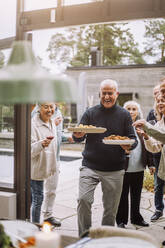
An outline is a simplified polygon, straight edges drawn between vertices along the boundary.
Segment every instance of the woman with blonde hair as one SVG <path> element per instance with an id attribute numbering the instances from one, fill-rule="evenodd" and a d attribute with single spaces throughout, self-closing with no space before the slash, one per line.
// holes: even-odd
<path id="1" fill-rule="evenodd" d="M 160 148 L 156 150 L 157 149 L 153 150 L 154 145 L 154 139 L 150 139 L 149 136 L 141 131 L 141 133 L 146 136 L 144 136 L 145 140 L 145 145 L 147 150 L 151 152 L 153 152 L 153 159 L 155 167 L 154 170 L 154 188 L 155 196 L 154 194 L 155 211 L 152 217 L 151 216 L 151 221 L 154 222 L 158 220 L 163 216 L 164 204 L 163 197 L 164 193 L 164 189 L 165 181 L 163 177 L 163 179 L 158 176 L 159 167 L 160 167 L 161 150 Z M 155 110 L 157 118 L 157 123 L 156 121 L 155 127 L 161 127 L 163 130 L 164 128 L 164 124 L 165 102 L 164 97 L 160 94 L 159 94 L 156 99 Z M 155 146 L 157 147 L 157 142 Z M 150 144 L 151 142 L 151 146 L 150 148 Z"/>
<path id="2" fill-rule="evenodd" d="M 143 226 L 149 226 L 149 224 L 145 222 L 140 212 L 140 204 L 142 188 L 143 184 L 144 170 L 146 166 L 153 166 L 152 161 L 149 160 L 146 149 L 145 150 L 143 139 L 135 131 L 138 141 L 138 146 L 133 150 L 128 152 L 126 163 L 126 165 L 122 192 L 118 209 L 116 220 L 118 227 L 125 228 L 125 226 L 128 222 L 129 204 L 129 192 L 130 194 L 130 215 L 131 223 L 136 225 Z M 126 101 L 123 107 L 130 112 L 131 117 L 133 122 L 137 120 L 142 118 L 143 116 L 140 106 L 137 102 L 133 101 Z"/>

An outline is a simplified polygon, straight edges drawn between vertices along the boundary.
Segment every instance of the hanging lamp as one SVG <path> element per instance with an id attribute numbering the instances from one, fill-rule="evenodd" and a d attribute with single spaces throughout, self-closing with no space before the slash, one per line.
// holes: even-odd
<path id="1" fill-rule="evenodd" d="M 24 104 L 40 102 L 52 101 L 57 102 L 76 103 L 77 89 L 76 82 L 72 79 L 66 75 L 55 75 L 51 74 L 39 65 L 36 60 L 32 50 L 31 42 L 27 41 L 15 41 L 13 44 L 12 51 L 8 63 L 4 68 L 0 70 L 0 104 Z"/>

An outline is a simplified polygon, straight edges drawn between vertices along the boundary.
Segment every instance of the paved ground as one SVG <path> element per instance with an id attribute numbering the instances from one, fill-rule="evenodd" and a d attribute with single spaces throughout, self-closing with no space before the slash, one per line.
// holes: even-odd
<path id="1" fill-rule="evenodd" d="M 61 228 L 57 228 L 57 231 L 61 234 L 71 236 L 78 237 L 77 217 L 77 213 L 76 209 L 77 205 L 78 187 L 79 168 L 81 164 L 81 158 L 73 161 L 67 162 L 61 162 L 61 171 L 59 184 L 57 192 L 56 203 L 54 209 L 54 215 L 61 220 L 62 224 Z M 160 221 L 153 223 L 150 222 L 150 217 L 151 217 L 154 211 L 153 197 L 153 193 L 148 192 L 143 190 L 141 202 L 141 212 L 145 220 L 150 223 L 150 226 L 145 228 L 135 226 L 129 223 L 127 227 L 129 229 L 138 229 L 151 234 L 154 237 L 161 243 L 165 238 L 165 231 L 162 226 L 165 226 L 165 216 Z M 95 200 L 93 206 L 92 216 L 93 222 L 93 227 L 99 226 L 101 224 L 102 210 L 102 201 L 101 199 L 102 195 L 101 190 L 99 185 L 96 190 L 95 195 Z M 80 152 L 66 151 L 61 155 L 68 156 L 74 156 L 78 157 L 82 154 Z"/>

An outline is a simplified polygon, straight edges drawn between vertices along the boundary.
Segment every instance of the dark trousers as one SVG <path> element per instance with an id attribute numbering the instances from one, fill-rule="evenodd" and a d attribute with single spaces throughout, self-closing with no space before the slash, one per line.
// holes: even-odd
<path id="1" fill-rule="evenodd" d="M 143 183 L 144 171 L 140 171 L 142 172 L 138 172 L 132 173 L 126 172 L 124 176 L 123 187 L 119 205 L 117 214 L 116 219 L 117 224 L 123 223 L 126 224 L 128 223 L 129 205 L 129 191 L 130 193 L 130 218 L 132 223 L 134 223 L 139 222 L 143 220 L 143 218 L 140 213 L 140 205 L 141 195 Z"/>
<path id="2" fill-rule="evenodd" d="M 157 170 L 154 174 L 154 192 L 155 190 L 154 200 L 156 211 L 158 211 L 163 212 L 164 206 L 163 198 L 164 194 L 164 191 L 165 181 L 161 179 L 157 176 Z"/>

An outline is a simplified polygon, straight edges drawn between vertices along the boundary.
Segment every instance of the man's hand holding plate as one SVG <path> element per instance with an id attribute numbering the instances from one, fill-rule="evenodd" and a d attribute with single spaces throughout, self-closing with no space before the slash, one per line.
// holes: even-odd
<path id="1" fill-rule="evenodd" d="M 73 136 L 75 136 L 77 138 L 81 138 L 86 134 L 83 132 L 73 132 Z"/>
<path id="2" fill-rule="evenodd" d="M 129 150 L 131 149 L 131 145 L 121 145 L 122 149 L 125 150 L 126 154 L 129 154 Z"/>

